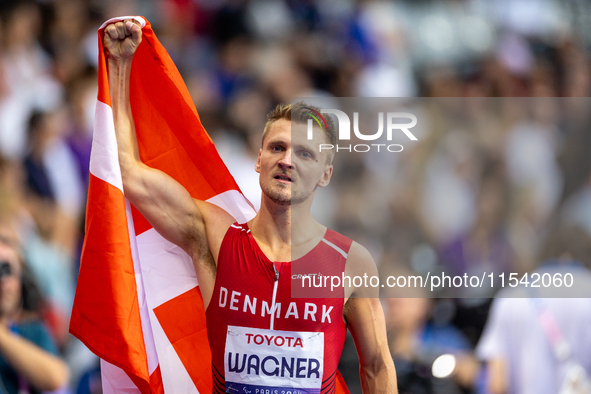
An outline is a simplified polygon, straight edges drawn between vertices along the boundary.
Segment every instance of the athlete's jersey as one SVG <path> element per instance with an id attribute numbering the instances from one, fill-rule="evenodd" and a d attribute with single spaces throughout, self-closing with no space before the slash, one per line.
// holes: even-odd
<path id="1" fill-rule="evenodd" d="M 208 335 L 212 353 L 214 393 L 267 393 L 271 394 L 330 393 L 334 391 L 338 363 L 342 352 L 346 334 L 346 326 L 342 318 L 344 299 L 344 291 L 342 287 L 329 298 L 291 298 L 291 280 L 299 278 L 301 274 L 292 274 L 292 265 L 300 273 L 342 276 L 352 240 L 328 229 L 321 242 L 303 257 L 292 262 L 271 262 L 258 246 L 247 225 L 232 224 L 222 242 L 218 258 L 216 280 L 211 301 L 206 312 Z"/>

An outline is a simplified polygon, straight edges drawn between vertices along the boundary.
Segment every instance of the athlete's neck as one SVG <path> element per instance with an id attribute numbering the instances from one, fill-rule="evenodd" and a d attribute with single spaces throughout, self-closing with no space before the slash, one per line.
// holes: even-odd
<path id="1" fill-rule="evenodd" d="M 276 258 L 275 261 L 290 261 L 293 256 L 292 251 L 301 254 L 299 248 L 309 249 L 308 245 L 314 241 L 318 242 L 324 234 L 326 228 L 318 223 L 311 215 L 310 210 L 310 205 L 307 201 L 301 204 L 293 205 L 280 205 L 275 203 L 267 198 L 263 197 L 261 207 L 258 213 L 255 217 L 249 224 L 252 234 L 263 249 L 268 248 L 265 252 L 274 256 L 282 255 L 282 258 Z M 269 257 L 273 260 L 272 256 Z"/>
<path id="2" fill-rule="evenodd" d="M 252 221 L 250 227 L 254 235 L 263 239 L 266 244 L 271 245 L 277 245 L 281 244 L 291 246 L 292 209 L 292 205 L 280 205 L 273 202 L 267 198 L 263 198 L 259 212 Z"/>

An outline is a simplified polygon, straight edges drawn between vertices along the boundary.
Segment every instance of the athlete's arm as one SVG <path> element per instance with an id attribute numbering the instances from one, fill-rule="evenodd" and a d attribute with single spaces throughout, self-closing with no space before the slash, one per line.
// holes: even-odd
<path id="1" fill-rule="evenodd" d="M 364 394 L 374 393 L 397 394 L 396 374 L 392 357 L 389 350 L 386 332 L 384 313 L 378 297 L 378 288 L 354 290 L 352 296 L 348 299 L 345 307 L 344 316 L 354 340 L 360 360 L 360 374 Z M 347 261 L 347 275 L 372 276 L 378 276 L 377 268 L 369 252 L 362 246 L 354 242 L 351 247 Z"/>
<path id="2" fill-rule="evenodd" d="M 140 159 L 130 101 L 130 76 L 133 57 L 142 40 L 141 26 L 128 20 L 110 24 L 105 29 L 103 43 L 107 54 L 109 83 L 118 149 L 119 162 L 121 169 L 125 196 L 163 237 L 182 248 L 196 262 L 203 262 L 211 272 L 221 241 L 220 233 L 224 232 L 234 220 L 223 210 L 203 202 L 198 205 L 183 186 L 163 172 L 149 167 L 142 163 Z M 212 247 L 213 259 L 206 235 L 206 224 L 208 225 L 207 234 L 217 245 L 217 249 Z"/>

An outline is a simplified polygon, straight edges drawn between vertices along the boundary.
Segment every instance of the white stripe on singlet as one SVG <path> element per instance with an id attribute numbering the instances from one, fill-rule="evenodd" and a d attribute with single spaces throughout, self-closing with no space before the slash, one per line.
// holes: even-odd
<path id="1" fill-rule="evenodd" d="M 346 259 L 347 259 L 348 255 L 347 253 L 337 246 L 324 238 L 322 238 L 322 241 L 333 248 L 334 249 L 339 253 Z"/>

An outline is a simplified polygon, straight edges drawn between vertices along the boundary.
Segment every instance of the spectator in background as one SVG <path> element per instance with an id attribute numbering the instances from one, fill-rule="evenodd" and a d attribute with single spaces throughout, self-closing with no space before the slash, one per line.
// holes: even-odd
<path id="1" fill-rule="evenodd" d="M 440 257 L 445 269 L 450 271 L 456 275 L 475 275 L 479 277 L 486 273 L 493 273 L 497 274 L 516 270 L 514 263 L 513 252 L 507 230 L 508 207 L 510 206 L 509 187 L 502 162 L 494 159 L 484 159 L 482 164 L 483 168 L 475 203 L 474 221 L 470 228 L 452 241 L 444 245 L 440 251 Z M 468 287 L 458 289 L 458 298 L 455 302 L 456 311 L 453 323 L 463 331 L 473 346 L 475 346 L 485 324 L 490 306 L 490 299 L 497 289 L 489 287 L 479 288 Z"/>
<path id="2" fill-rule="evenodd" d="M 84 372 L 81 377 L 78 383 L 75 393 L 78 394 L 102 394 L 102 379 L 100 363 L 98 359 L 97 359 L 95 364 Z"/>
<path id="3" fill-rule="evenodd" d="M 40 7 L 35 1 L 21 0 L 17 2 L 9 1 L 0 2 L 1 9 L 0 20 L 4 28 L 0 37 L 0 46 L 2 47 L 0 77 L 3 81 L 3 94 L 0 100 L 0 153 L 12 159 L 18 159 L 24 155 L 27 143 L 27 120 L 31 111 L 35 108 L 46 110 L 54 109 L 59 105 L 63 92 L 63 88 L 51 74 L 52 60 L 42 48 L 38 38 L 41 34 L 42 20 Z"/>
<path id="4" fill-rule="evenodd" d="M 450 324 L 437 324 L 431 319 L 432 307 L 432 300 L 424 298 L 407 298 L 419 296 L 422 294 L 411 294 L 407 292 L 396 299 L 394 293 L 384 300 L 389 346 L 397 368 L 397 379 L 400 393 L 425 394 L 431 394 L 444 393 L 448 394 L 461 392 L 461 388 L 470 389 L 475 385 L 479 372 L 479 365 L 472 353 L 471 345 L 459 330 Z M 452 354 L 455 358 L 455 368 L 445 376 L 435 376 L 438 372 L 433 370 L 434 361 L 444 354 Z"/>
<path id="5" fill-rule="evenodd" d="M 38 313 L 35 309 L 39 306 L 39 298 L 22 259 L 10 230 L 6 225 L 0 224 L 0 390 L 3 394 L 32 393 L 56 390 L 68 384 L 68 369 L 64 362 L 57 357 L 57 349 L 44 325 L 40 322 Z"/>
<path id="6" fill-rule="evenodd" d="M 542 286 L 540 288 L 520 287 L 502 291 L 493 303 L 487 324 L 477 348 L 478 357 L 487 362 L 488 376 L 488 389 L 493 394 L 527 394 L 586 393 L 590 391 L 566 391 L 568 379 L 579 377 L 579 385 L 583 382 L 585 374 L 591 377 L 591 298 L 530 298 L 548 296 L 549 289 Z M 591 287 L 591 271 L 580 263 L 588 265 L 591 254 L 591 238 L 579 227 L 560 227 L 549 234 L 542 250 L 540 267 L 534 272 L 541 274 L 572 273 L 576 286 Z"/>
<path id="7" fill-rule="evenodd" d="M 470 229 L 442 247 L 441 257 L 447 268 L 456 275 L 467 273 L 471 275 L 480 275 L 484 272 L 491 272 L 499 273 L 508 271 L 512 268 L 512 252 L 506 229 L 507 208 L 509 204 L 509 192 L 502 163 L 495 160 L 483 160 L 485 163 L 476 198 L 474 221 Z M 471 294 L 471 296 L 490 296 L 493 294 Z"/>
<path id="8" fill-rule="evenodd" d="M 580 226 L 585 229 L 591 237 L 591 171 L 589 171 L 585 181 L 574 193 L 565 200 L 560 213 L 562 218 L 569 223 Z"/>
<path id="9" fill-rule="evenodd" d="M 53 138 L 51 131 L 52 128 L 48 127 L 50 116 L 41 112 L 34 112 L 31 116 L 29 121 L 28 134 L 29 151 L 23 163 L 26 174 L 26 179 L 27 187 L 31 194 L 41 199 L 51 203 L 55 202 L 55 194 L 47 171 L 43 163 L 44 153 Z"/>
<path id="10" fill-rule="evenodd" d="M 75 157 L 64 141 L 64 131 L 67 127 L 66 110 L 59 110 L 51 112 L 33 112 L 29 121 L 28 137 L 29 151 L 24 163 L 27 174 L 27 185 L 32 194 L 45 200 L 55 202 L 63 214 L 70 220 L 76 220 L 82 210 L 83 202 L 83 184 L 77 172 L 78 170 Z"/>
<path id="11" fill-rule="evenodd" d="M 34 225 L 27 234 L 19 234 L 22 238 L 25 249 L 24 253 L 42 293 L 47 299 L 51 313 L 51 328 L 61 347 L 67 339 L 67 325 L 69 312 L 73 301 L 74 283 L 72 276 L 72 258 L 77 246 L 77 223 L 81 207 L 82 183 L 76 172 L 71 152 L 60 137 L 60 132 L 63 125 L 63 113 L 34 112 L 29 123 L 29 153 L 23 164 L 27 185 L 25 195 L 29 212 L 34 220 Z"/>

